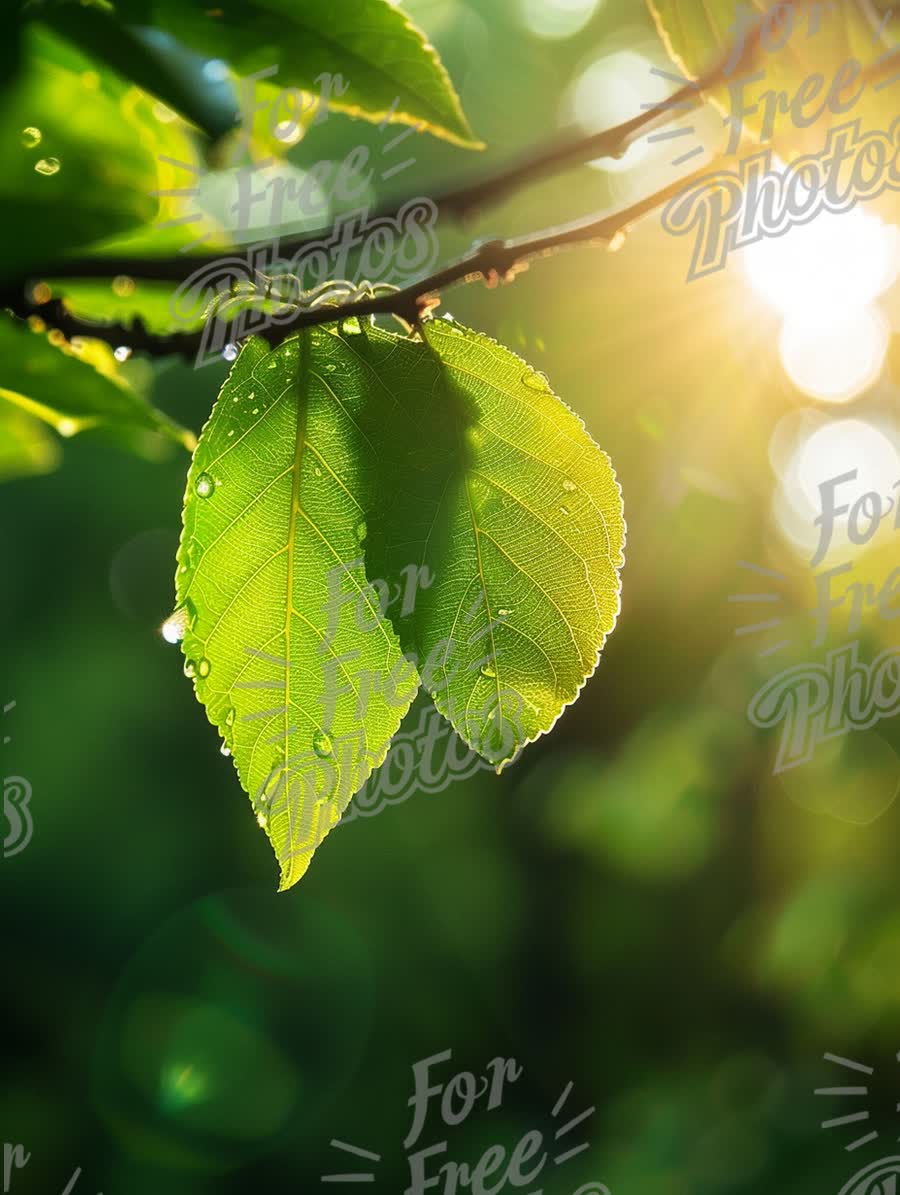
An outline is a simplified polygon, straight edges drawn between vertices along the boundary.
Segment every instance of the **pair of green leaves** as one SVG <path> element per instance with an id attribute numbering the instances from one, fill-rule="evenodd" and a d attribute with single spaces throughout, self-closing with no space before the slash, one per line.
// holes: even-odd
<path id="1" fill-rule="evenodd" d="M 553 725 L 596 667 L 600 650 L 618 615 L 624 528 L 620 491 L 608 459 L 543 378 L 500 344 L 448 321 L 432 321 L 416 339 L 346 320 L 342 325 L 311 329 L 273 349 L 252 339 L 240 353 L 198 444 L 188 481 L 171 638 L 182 633 L 186 672 L 223 739 L 281 865 L 282 889 L 300 879 L 317 847 L 386 752 L 420 684 L 465 742 L 498 769 Z"/>

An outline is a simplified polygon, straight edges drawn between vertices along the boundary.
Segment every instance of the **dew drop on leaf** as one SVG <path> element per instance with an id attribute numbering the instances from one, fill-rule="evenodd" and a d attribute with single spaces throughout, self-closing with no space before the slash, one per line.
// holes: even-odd
<path id="1" fill-rule="evenodd" d="M 184 665 L 184 675 L 189 678 L 193 678 L 196 673 L 196 665 L 194 660 L 188 659 Z"/>
<path id="2" fill-rule="evenodd" d="M 188 627 L 189 612 L 186 606 L 181 606 L 162 624 L 161 633 L 165 641 L 175 645 L 183 639 Z"/>
<path id="3" fill-rule="evenodd" d="M 261 812 L 257 814 L 257 822 L 260 828 L 265 828 L 267 824 L 267 815 Z"/>
<path id="4" fill-rule="evenodd" d="M 521 380 L 522 384 L 532 390 L 539 392 L 547 392 L 549 389 L 549 381 L 545 374 L 532 371 L 528 371 L 522 375 Z"/>
<path id="5" fill-rule="evenodd" d="M 211 495 L 215 487 L 214 481 L 210 474 L 203 472 L 198 475 L 195 484 L 195 491 L 199 497 L 206 498 Z"/>
<path id="6" fill-rule="evenodd" d="M 496 674 L 495 670 L 488 664 L 484 664 L 481 668 L 481 674 L 488 678 L 494 678 Z"/>
<path id="7" fill-rule="evenodd" d="M 229 707 L 225 719 L 225 725 L 230 728 L 234 725 L 236 714 L 234 707 Z"/>
<path id="8" fill-rule="evenodd" d="M 333 751 L 332 741 L 329 735 L 325 732 L 321 730 L 317 730 L 313 736 L 312 743 L 313 749 L 318 756 L 324 758 L 330 756 Z"/>
<path id="9" fill-rule="evenodd" d="M 132 354 L 132 350 L 126 346 L 119 346 L 114 351 L 114 356 L 117 361 L 121 363 L 127 361 Z"/>
<path id="10" fill-rule="evenodd" d="M 30 149 L 36 147 L 40 142 L 42 138 L 42 132 L 36 127 L 30 126 L 22 129 L 22 142 L 25 147 Z"/>
<path id="11" fill-rule="evenodd" d="M 238 349 L 237 345 L 233 343 L 228 343 L 223 350 L 222 355 L 225 360 L 231 362 L 237 358 L 238 353 Z"/>
<path id="12" fill-rule="evenodd" d="M 206 678 L 209 674 L 211 670 L 210 661 L 204 657 L 200 659 L 197 665 L 197 673 L 202 678 Z"/>
<path id="13" fill-rule="evenodd" d="M 567 479 L 563 481 L 563 489 L 567 492 L 575 492 L 577 488 L 576 484 L 570 480 Z"/>
<path id="14" fill-rule="evenodd" d="M 36 163 L 34 168 L 36 172 L 46 176 L 51 176 L 56 174 L 60 169 L 60 163 L 58 159 L 54 157 L 41 159 Z"/>
<path id="15" fill-rule="evenodd" d="M 220 753 L 222 756 L 229 757 L 232 753 L 231 749 L 224 741 L 220 747 Z"/>
<path id="16" fill-rule="evenodd" d="M 507 608 L 502 608 L 497 611 L 498 616 L 502 618 L 508 617 L 511 611 Z"/>
<path id="17" fill-rule="evenodd" d="M 341 330 L 346 334 L 354 335 L 362 333 L 362 329 L 358 319 L 355 317 L 350 317 L 341 322 Z"/>

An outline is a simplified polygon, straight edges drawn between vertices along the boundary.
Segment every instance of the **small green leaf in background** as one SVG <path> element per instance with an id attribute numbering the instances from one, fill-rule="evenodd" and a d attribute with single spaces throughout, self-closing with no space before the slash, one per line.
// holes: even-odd
<path id="1" fill-rule="evenodd" d="M 213 82 L 203 74 L 204 61 L 158 31 L 137 29 L 120 23 L 112 12 L 98 7 L 62 4 L 41 11 L 41 20 L 56 32 L 121 76 L 153 95 L 199 128 L 215 143 L 239 123 L 240 117 L 234 92 L 230 87 Z"/>
<path id="2" fill-rule="evenodd" d="M 162 28 L 190 47 L 210 57 L 223 59 L 245 76 L 278 64 L 274 81 L 282 87 L 317 93 L 319 75 L 341 75 L 346 88 L 342 95 L 333 90 L 329 102 L 333 109 L 374 121 L 389 117 L 391 121 L 423 126 L 433 134 L 465 147 L 480 147 L 464 115 L 457 94 L 433 46 L 404 13 L 387 0 L 223 0 L 212 7 L 207 0 L 118 0 L 116 10 L 125 21 Z"/>
<path id="3" fill-rule="evenodd" d="M 764 78 L 741 89 L 734 101 L 726 85 L 710 95 L 725 117 L 734 111 L 736 102 L 749 109 L 756 103 L 757 111 L 744 117 L 745 131 L 758 139 L 763 132 L 768 108 L 766 92 L 785 92 L 790 104 L 806 80 L 819 73 L 824 78 L 819 94 L 811 91 L 801 109 L 806 116 L 823 104 L 840 67 L 854 57 L 866 68 L 896 42 L 900 19 L 900 8 L 879 0 L 883 12 L 875 13 L 871 0 L 840 0 L 839 4 L 812 0 L 783 4 L 754 6 L 735 0 L 647 0 L 671 59 L 689 78 L 697 78 L 727 54 L 735 43 L 735 28 L 748 29 L 748 14 L 754 21 L 767 6 L 775 10 L 770 40 L 759 46 L 756 60 L 739 74 L 764 72 Z M 783 149 L 812 152 L 824 145 L 826 129 L 859 118 L 865 127 L 888 131 L 896 115 L 896 99 L 890 87 L 877 94 L 869 84 L 856 104 L 844 114 L 826 110 L 811 128 L 801 127 L 793 113 L 775 105 L 770 140 Z M 856 87 L 847 86 L 840 99 L 851 96 Z M 881 19 L 888 11 L 894 14 L 885 24 Z M 788 37 L 785 18 L 792 23 Z"/>
<path id="4" fill-rule="evenodd" d="M 421 681 L 462 739 L 498 768 L 554 723 L 593 671 L 617 616 L 624 535 L 621 495 L 608 459 L 542 377 L 495 341 L 441 320 L 427 325 L 424 342 L 347 319 L 338 329 L 315 328 L 273 350 L 254 339 L 242 350 L 200 440 L 188 480 L 176 585 L 177 609 L 163 633 L 183 644 L 187 673 L 221 736 L 282 865 L 282 889 L 301 878 L 317 846 L 384 755 Z"/>
<path id="5" fill-rule="evenodd" d="M 156 162 L 129 120 L 123 100 L 125 90 L 109 73 L 96 70 L 94 63 L 42 28 L 33 24 L 26 27 L 27 62 L 19 80 L 0 98 L 0 113 L 4 135 L 0 156 L 0 220 L 7 232 L 0 272 L 14 277 L 38 257 L 43 260 L 118 232 L 136 228 L 153 219 L 157 206 L 150 193 L 157 185 Z"/>
<path id="6" fill-rule="evenodd" d="M 61 455 L 58 444 L 42 422 L 14 406 L 0 400 L 0 482 L 51 472 L 57 465 Z"/>
<path id="7" fill-rule="evenodd" d="M 194 436 L 152 406 L 121 378 L 111 350 L 99 341 L 85 340 L 76 348 L 65 343 L 60 333 L 45 333 L 5 314 L 0 319 L 0 409 L 9 404 L 42 420 L 67 437 L 87 428 L 101 427 L 143 430 L 159 434 L 190 449 L 194 446 Z"/>

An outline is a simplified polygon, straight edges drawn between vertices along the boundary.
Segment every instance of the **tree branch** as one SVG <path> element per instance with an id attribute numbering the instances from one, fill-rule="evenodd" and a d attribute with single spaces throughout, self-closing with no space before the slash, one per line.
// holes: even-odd
<path id="1" fill-rule="evenodd" d="M 275 345 L 301 328 L 374 315 L 394 315 L 414 325 L 439 301 L 437 293 L 453 285 L 484 279 L 490 287 L 512 279 L 533 260 L 549 256 L 564 249 L 591 243 L 617 248 L 635 222 L 705 176 L 705 170 L 675 181 L 661 190 L 617 212 L 588 217 L 512 239 L 498 239 L 477 243 L 470 251 L 438 271 L 390 293 L 329 305 L 299 308 L 289 316 L 253 333 Z M 78 336 L 99 339 L 115 347 L 124 347 L 161 356 L 172 354 L 195 356 L 201 351 L 202 332 L 151 333 L 138 317 L 131 325 L 88 322 L 74 315 L 62 299 L 51 299 L 44 303 L 30 305 L 30 312 L 71 339 Z"/>

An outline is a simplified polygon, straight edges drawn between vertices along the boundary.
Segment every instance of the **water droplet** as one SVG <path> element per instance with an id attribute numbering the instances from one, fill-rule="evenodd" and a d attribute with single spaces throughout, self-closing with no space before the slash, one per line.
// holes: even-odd
<path id="1" fill-rule="evenodd" d="M 40 142 L 42 138 L 42 134 L 39 128 L 32 126 L 22 129 L 22 142 L 25 147 L 30 149 L 36 147 Z"/>
<path id="2" fill-rule="evenodd" d="M 229 707 L 225 719 L 225 725 L 230 728 L 234 725 L 236 714 L 234 707 Z"/>
<path id="3" fill-rule="evenodd" d="M 362 330 L 359 320 L 355 317 L 350 317 L 342 321 L 341 325 L 341 330 L 346 334 L 353 335 L 360 334 Z"/>
<path id="4" fill-rule="evenodd" d="M 329 735 L 325 732 L 321 730 L 317 730 L 313 736 L 312 743 L 313 749 L 317 755 L 323 758 L 330 756 L 333 751 L 332 741 Z"/>
<path id="5" fill-rule="evenodd" d="M 189 659 L 185 662 L 183 670 L 186 677 L 193 678 L 196 673 L 196 663 L 191 659 Z"/>
<path id="6" fill-rule="evenodd" d="M 608 244 L 608 250 L 611 252 L 616 252 L 622 248 L 626 242 L 627 238 L 627 234 L 626 230 L 619 230 L 611 239 Z"/>
<path id="7" fill-rule="evenodd" d="M 234 436 L 235 432 L 234 433 L 234 429 L 232 429 L 228 431 L 228 436 L 229 438 Z"/>
<path id="8" fill-rule="evenodd" d="M 58 420 L 56 424 L 56 429 L 59 435 L 65 438 L 70 438 L 78 432 L 79 428 L 78 422 L 69 418 L 63 417 Z"/>
<path id="9" fill-rule="evenodd" d="M 119 346 L 114 351 L 114 357 L 120 363 L 128 360 L 132 354 L 131 348 L 126 346 Z"/>
<path id="10" fill-rule="evenodd" d="M 319 466 L 315 466 L 314 470 L 315 474 L 318 478 L 322 476 L 322 471 L 320 467 Z"/>
<path id="11" fill-rule="evenodd" d="M 195 491 L 198 496 L 202 498 L 206 498 L 210 496 L 215 488 L 215 482 L 211 475 L 205 472 L 201 472 L 198 476 L 195 482 Z"/>
<path id="12" fill-rule="evenodd" d="M 231 748 L 227 746 L 227 744 L 223 742 L 220 748 L 220 754 L 226 757 L 230 757 L 232 753 Z"/>
<path id="13" fill-rule="evenodd" d="M 255 406 L 252 410 L 252 414 L 257 415 L 259 412 L 259 408 Z"/>
<path id="14" fill-rule="evenodd" d="M 329 363 L 324 366 L 324 371 L 330 374 L 336 371 L 336 365 L 332 363 Z"/>
<path id="15" fill-rule="evenodd" d="M 58 159 L 54 157 L 44 159 L 40 159 L 35 165 L 34 170 L 43 175 L 50 176 L 55 175 L 60 169 L 60 163 Z"/>
<path id="16" fill-rule="evenodd" d="M 229 73 L 229 69 L 227 64 L 224 60 L 213 58 L 206 62 L 201 72 L 205 78 L 211 82 L 220 83 L 228 79 Z"/>
<path id="17" fill-rule="evenodd" d="M 488 664 L 484 664 L 481 668 L 481 674 L 488 678 L 495 678 L 496 674 L 495 670 Z"/>
<path id="18" fill-rule="evenodd" d="M 301 132 L 300 126 L 297 122 L 289 120 L 281 120 L 275 127 L 274 134 L 277 139 L 287 144 L 290 144 L 298 140 Z"/>
<path id="19" fill-rule="evenodd" d="M 113 280 L 111 285 L 114 294 L 119 297 L 128 297 L 133 294 L 136 288 L 135 282 L 131 277 L 124 275 L 118 275 Z"/>
<path id="20" fill-rule="evenodd" d="M 210 674 L 211 668 L 210 661 L 204 657 L 200 659 L 197 665 L 197 673 L 201 678 L 205 678 Z"/>
<path id="21" fill-rule="evenodd" d="M 521 380 L 522 384 L 532 390 L 539 392 L 546 392 L 549 388 L 549 381 L 545 374 L 533 371 L 528 371 L 522 375 Z"/>
<path id="22" fill-rule="evenodd" d="M 165 641 L 171 644 L 176 644 L 183 639 L 188 627 L 189 612 L 187 608 L 183 606 L 175 610 L 171 616 L 161 625 L 160 632 Z"/>
<path id="23" fill-rule="evenodd" d="M 230 362 L 234 361 L 238 355 L 238 348 L 236 344 L 232 343 L 228 343 L 224 348 L 222 354 L 224 359 Z"/>
<path id="24" fill-rule="evenodd" d="M 507 608 L 502 608 L 497 611 L 498 616 L 502 618 L 508 617 L 511 611 Z"/>
<path id="25" fill-rule="evenodd" d="M 567 516 L 570 514 L 569 508 L 565 506 L 560 506 L 560 512 Z"/>
<path id="26" fill-rule="evenodd" d="M 356 535 L 361 544 L 365 540 L 367 533 L 367 526 L 365 521 L 361 521 L 356 528 Z"/>
<path id="27" fill-rule="evenodd" d="M 248 395 L 247 397 L 248 401 L 253 401 L 255 398 L 255 391 L 251 391 Z"/>
<path id="28" fill-rule="evenodd" d="M 260 811 L 257 815 L 257 822 L 260 828 L 266 828 L 268 819 L 266 814 Z"/>
<path id="29" fill-rule="evenodd" d="M 570 480 L 567 479 L 563 481 L 563 489 L 567 492 L 575 492 L 577 488 L 576 484 Z"/>

